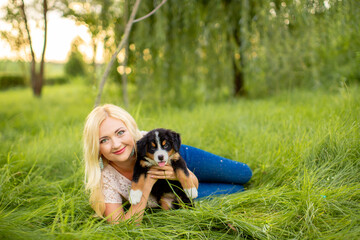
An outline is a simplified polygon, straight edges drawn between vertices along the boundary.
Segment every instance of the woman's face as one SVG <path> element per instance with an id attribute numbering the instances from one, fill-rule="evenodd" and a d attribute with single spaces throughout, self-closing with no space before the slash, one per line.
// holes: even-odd
<path id="1" fill-rule="evenodd" d="M 99 136 L 100 154 L 105 158 L 110 161 L 119 162 L 123 162 L 128 160 L 131 153 L 134 147 L 134 140 L 132 136 L 126 126 L 121 120 L 110 117 L 107 117 L 101 124 L 99 130 Z"/>

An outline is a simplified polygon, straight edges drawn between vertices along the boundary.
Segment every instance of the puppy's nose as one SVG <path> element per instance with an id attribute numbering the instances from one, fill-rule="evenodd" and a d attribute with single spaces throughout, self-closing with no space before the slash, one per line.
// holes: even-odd
<path id="1" fill-rule="evenodd" d="M 158 158 L 159 160 L 163 160 L 164 158 L 164 156 L 163 155 L 159 155 Z"/>

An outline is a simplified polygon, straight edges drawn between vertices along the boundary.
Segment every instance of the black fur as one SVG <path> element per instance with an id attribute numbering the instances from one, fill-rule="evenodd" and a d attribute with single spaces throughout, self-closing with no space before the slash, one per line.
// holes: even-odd
<path id="1" fill-rule="evenodd" d="M 147 176 L 147 172 L 152 166 L 144 167 L 140 164 L 141 160 L 149 162 L 145 159 L 147 152 L 154 153 L 151 144 L 155 138 L 155 132 L 158 132 L 158 136 L 160 137 L 161 141 L 166 140 L 167 144 L 168 143 L 172 145 L 167 148 L 171 148 L 177 153 L 179 152 L 181 144 L 181 139 L 179 134 L 173 131 L 165 129 L 159 128 L 160 129 L 155 129 L 149 132 L 142 138 L 137 142 L 137 160 L 135 164 L 133 176 L 133 182 L 138 182 L 141 175 Z M 174 209 L 186 206 L 194 207 L 192 201 L 188 198 L 183 189 L 179 181 L 175 181 L 162 179 L 158 179 L 154 185 L 152 189 L 151 194 L 155 196 L 158 202 L 158 203 L 163 195 L 167 193 L 174 193 L 177 197 L 174 198 L 173 207 Z M 180 169 L 184 172 L 187 177 L 189 174 L 185 161 L 179 154 L 180 158 L 175 161 L 171 160 L 170 163 L 174 170 L 175 171 Z"/>

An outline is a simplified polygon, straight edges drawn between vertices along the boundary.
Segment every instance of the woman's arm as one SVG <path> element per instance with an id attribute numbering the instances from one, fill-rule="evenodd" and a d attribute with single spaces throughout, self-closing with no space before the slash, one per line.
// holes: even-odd
<path id="1" fill-rule="evenodd" d="M 135 222 L 141 222 L 148 200 L 151 190 L 156 181 L 156 179 L 152 178 L 147 178 L 144 187 L 141 201 L 137 204 L 135 205 L 131 205 L 131 206 L 127 212 L 125 213 L 123 208 L 121 204 L 117 203 L 106 203 L 105 206 L 106 206 L 104 215 L 110 223 L 116 224 L 122 221 L 128 220 L 129 219 L 133 217 Z"/>

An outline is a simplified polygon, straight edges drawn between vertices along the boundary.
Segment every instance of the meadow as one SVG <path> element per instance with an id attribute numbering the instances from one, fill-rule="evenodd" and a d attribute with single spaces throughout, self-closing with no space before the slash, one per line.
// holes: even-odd
<path id="1" fill-rule="evenodd" d="M 88 203 L 88 195 L 83 188 L 84 168 L 82 153 L 82 129 L 86 117 L 93 107 L 96 91 L 83 85 L 68 84 L 57 86 L 46 86 L 41 99 L 33 97 L 30 89 L 16 89 L 0 92 L 0 239 L 358 239 L 360 234 L 360 91 L 358 87 L 340 87 L 331 91 L 318 90 L 314 91 L 305 90 L 285 91 L 275 96 L 257 99 L 241 99 L 209 104 L 199 104 L 187 109 L 153 106 L 142 103 L 134 104 L 128 110 L 136 119 L 141 130 L 147 130 L 157 127 L 171 128 L 181 133 L 183 143 L 248 164 L 253 171 L 253 176 L 244 192 L 198 200 L 194 209 L 169 211 L 147 211 L 140 226 L 127 222 L 116 225 L 109 225 L 103 220 L 96 218 Z M 121 105 L 119 91 L 107 87 L 103 101 Z"/>

